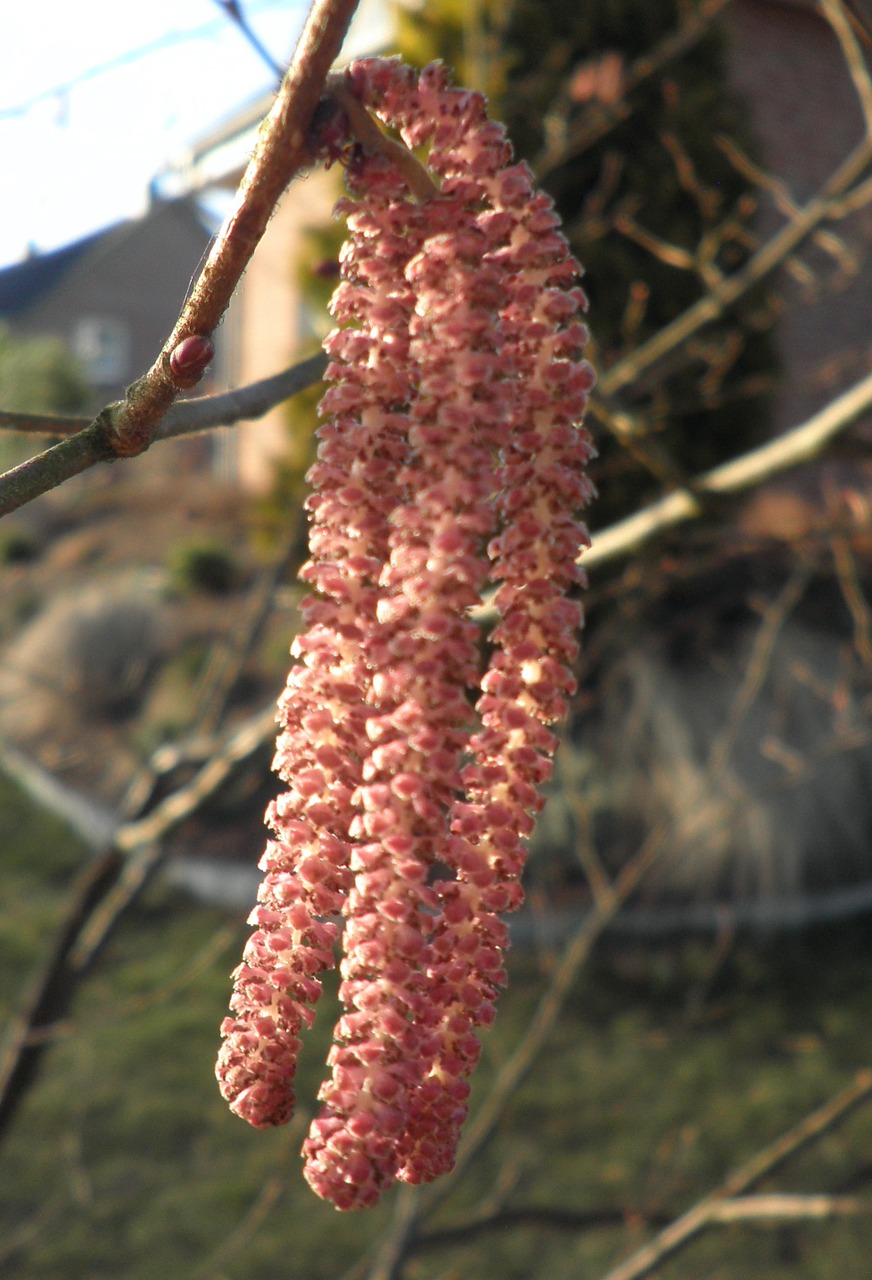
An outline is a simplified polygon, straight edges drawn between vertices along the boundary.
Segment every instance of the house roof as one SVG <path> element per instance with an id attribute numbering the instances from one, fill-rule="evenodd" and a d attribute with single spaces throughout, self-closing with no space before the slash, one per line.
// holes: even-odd
<path id="1" fill-rule="evenodd" d="M 91 234 L 79 240 L 48 253 L 32 255 L 21 262 L 0 270 L 0 316 L 13 316 L 28 309 L 44 295 L 52 291 L 72 267 L 103 240 L 117 231 L 117 225 Z"/>
<path id="2" fill-rule="evenodd" d="M 147 223 L 156 219 L 170 220 L 170 235 L 181 219 L 196 228 L 206 244 L 212 233 L 207 216 L 190 196 L 168 200 L 157 198 L 143 215 L 120 221 L 58 249 L 42 254 L 35 254 L 0 271 L 0 318 L 16 318 L 28 312 L 45 297 L 52 294 L 69 276 L 75 277 L 79 271 L 91 271 L 104 254 L 123 244 L 126 238 L 135 237 Z"/>

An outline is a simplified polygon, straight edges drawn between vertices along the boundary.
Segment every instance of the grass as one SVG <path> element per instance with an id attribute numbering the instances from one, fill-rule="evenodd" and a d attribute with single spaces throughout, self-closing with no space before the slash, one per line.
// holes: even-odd
<path id="1" fill-rule="evenodd" d="M 609 1206 L 626 1212 L 624 1226 L 583 1231 L 527 1216 L 421 1252 L 407 1264 L 407 1279 L 595 1280 L 645 1236 L 638 1214 L 678 1214 L 767 1142 L 848 1083 L 854 1071 L 872 1061 L 872 1022 L 868 1017 L 872 943 L 861 927 L 734 948 L 725 963 L 713 969 L 711 947 L 691 942 L 649 952 L 610 944 L 580 980 L 534 1070 L 514 1097 L 492 1142 L 429 1224 L 445 1226 L 474 1212 L 500 1185 L 503 1209 L 559 1209 L 570 1215 Z M 218 1030 L 244 932 L 238 921 L 178 898 L 158 885 L 122 926 L 76 1003 L 68 1034 L 53 1048 L 0 1153 L 0 1271 L 15 1280 L 339 1280 L 390 1223 L 391 1198 L 373 1214 L 339 1215 L 313 1197 L 300 1177 L 298 1153 L 307 1115 L 282 1132 L 256 1133 L 231 1116 L 218 1096 L 212 1073 Z M 0 1002 L 12 1013 L 30 968 L 44 951 L 67 884 L 85 855 L 58 826 L 32 813 L 13 789 L 0 782 L 3 894 L 0 921 Z M 661 1269 L 664 1280 L 787 1280 L 863 1280 L 868 1274 L 868 1222 L 862 1219 L 787 1226 L 717 1228 Z M 764 1187 L 794 1191 L 862 1191 L 871 1174 L 872 1108 L 857 1113 Z M 473 1097 L 479 1100 L 519 1039 L 543 990 L 545 959 L 517 954 L 495 1029 L 487 1036 Z M 303 1114 L 313 1107 L 332 1021 L 326 1007 L 302 1063 L 299 1092 Z"/>

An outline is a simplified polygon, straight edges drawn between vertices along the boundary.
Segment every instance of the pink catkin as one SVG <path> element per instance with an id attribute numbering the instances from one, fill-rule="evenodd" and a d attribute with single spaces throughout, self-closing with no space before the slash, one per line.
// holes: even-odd
<path id="1" fill-rule="evenodd" d="M 427 1078 L 439 1042 L 432 1032 L 441 1012 L 434 998 L 429 944 L 436 898 L 423 881 L 444 851 L 447 815 L 459 792 L 462 753 L 468 745 L 471 717 L 465 691 L 478 681 L 478 631 L 466 612 L 478 602 L 489 570 L 484 544 L 495 528 L 491 494 L 495 453 L 511 394 L 492 316 L 507 299 L 501 273 L 484 261 L 491 246 L 469 198 L 440 200 L 429 209 L 427 241 L 404 269 L 416 292 L 416 308 L 410 324 L 410 352 L 417 370 L 416 394 L 408 406 L 410 461 L 401 476 L 408 500 L 392 513 L 391 553 L 380 579 L 388 593 L 380 609 L 381 628 L 367 647 L 378 673 L 370 693 L 374 712 L 366 730 L 376 746 L 364 765 L 363 814 L 354 830 L 365 843 L 356 860 L 363 863 L 348 902 L 341 995 L 350 1011 L 338 1026 L 332 1079 L 321 1092 L 325 1105 L 305 1145 L 307 1177 L 316 1190 L 343 1207 L 371 1203 L 400 1172 L 406 1136 L 433 1085 Z M 387 1129 L 372 1118 L 387 1106 Z"/>
<path id="2" fill-rule="evenodd" d="M 581 612 L 565 595 L 581 578 L 575 562 L 586 537 L 574 514 L 591 496 L 583 471 L 592 449 L 579 423 L 594 376 L 582 356 L 584 294 L 549 199 L 533 191 L 527 168 L 513 165 L 503 128 L 489 121 L 482 96 L 450 87 L 439 65 L 417 73 L 395 61 L 372 59 L 353 63 L 346 76 L 352 92 L 412 147 L 429 146 L 428 167 L 441 183 L 441 196 L 416 205 L 382 156 L 356 155 L 349 166 L 349 184 L 361 203 L 341 202 L 351 230 L 333 310 L 342 327 L 328 338 L 333 385 L 322 401 L 319 459 L 312 471 L 312 561 L 303 574 L 321 594 L 307 605 L 308 632 L 294 646 L 305 662 L 292 671 L 282 704 L 277 766 L 290 788 L 268 814 L 276 835 L 262 863 L 267 873 L 253 920 L 258 926 L 240 968 L 218 1072 L 232 1107 L 255 1124 L 279 1123 L 290 1114 L 298 1031 L 319 992 L 314 973 L 330 964 L 328 915 L 345 915 L 340 1017 L 320 1110 L 304 1146 L 307 1180 L 341 1210 L 371 1205 L 392 1181 L 426 1182 L 452 1166 L 479 1044 L 475 1029 L 491 1023 L 507 935 L 499 913 L 518 907 L 524 854 L 556 742 L 548 727 L 565 712 Z M 480 680 L 478 631 L 467 614 L 493 583 L 500 618 L 489 668 Z M 473 717 L 468 694 L 480 692 Z"/>
<path id="3" fill-rule="evenodd" d="M 406 418 L 385 408 L 386 399 L 408 400 L 412 373 L 405 336 L 414 299 L 394 266 L 384 266 L 391 252 L 403 256 L 415 247 L 405 239 L 406 226 L 392 238 L 380 214 L 395 204 L 395 176 L 376 160 L 370 168 L 367 207 L 353 211 L 345 281 L 334 305 L 344 318 L 355 317 L 361 328 L 334 332 L 329 343 L 336 385 L 325 395 L 324 411 L 333 415 L 321 429 L 318 460 L 310 471 L 310 559 L 299 575 L 320 593 L 302 604 L 309 630 L 295 641 L 294 654 L 303 661 L 292 669 L 280 706 L 275 768 L 289 789 L 271 805 L 266 817 L 275 835 L 259 864 L 265 875 L 250 923 L 257 925 L 234 976 L 233 1013 L 222 1025 L 223 1042 L 216 1069 L 222 1093 L 235 1112 L 259 1128 L 287 1122 L 296 1101 L 292 1086 L 302 1022 L 310 1023 L 321 988 L 316 974 L 333 965 L 332 944 L 338 929 L 328 918 L 342 913 L 352 883 L 349 828 L 356 811 L 351 801 L 362 781 L 361 743 L 366 741 L 366 692 L 370 673 L 361 641 L 373 624 L 381 593 L 377 582 L 388 551 L 390 487 L 407 457 Z"/>

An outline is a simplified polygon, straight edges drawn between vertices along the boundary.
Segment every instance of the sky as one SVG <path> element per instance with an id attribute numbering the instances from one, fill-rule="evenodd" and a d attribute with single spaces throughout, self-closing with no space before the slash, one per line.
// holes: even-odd
<path id="1" fill-rule="evenodd" d="M 275 78 L 214 0 L 22 0 L 4 5 L 0 25 L 0 159 L 2 163 L 0 210 L 0 267 L 18 260 L 29 250 L 46 251 L 145 210 L 149 182 L 192 142 L 233 111 L 275 86 Z M 245 0 L 242 7 L 253 30 L 278 63 L 287 62 L 303 23 L 307 0 Z"/>

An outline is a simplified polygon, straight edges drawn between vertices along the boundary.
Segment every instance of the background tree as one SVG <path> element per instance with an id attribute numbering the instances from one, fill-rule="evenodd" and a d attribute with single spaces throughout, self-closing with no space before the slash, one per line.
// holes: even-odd
<path id="1" fill-rule="evenodd" d="M 89 389 L 74 358 L 59 340 L 49 337 L 20 337 L 13 335 L 6 325 L 0 325 L 0 401 L 5 409 L 15 411 L 75 413 L 83 409 L 90 395 Z"/>
<path id="2" fill-rule="evenodd" d="M 397 5 L 400 47 L 412 61 L 442 58 L 490 96 L 493 112 L 506 122 L 518 155 L 528 161 L 555 202 L 574 250 L 585 267 L 597 366 L 603 371 L 699 299 L 716 275 L 736 271 L 748 259 L 756 202 L 753 186 L 712 141 L 723 135 L 743 152 L 754 154 L 748 111 L 730 84 L 725 59 L 726 35 L 717 20 L 688 27 L 689 10 L 678 0 L 652 6 L 641 0 L 608 0 L 595 4 L 551 4 L 544 0 L 516 0 L 513 4 L 428 0 Z M 704 340 L 672 353 L 668 363 L 634 385 L 632 393 L 600 407 L 599 459 L 593 471 L 601 495 L 590 520 L 599 527 L 682 478 L 742 452 L 766 436 L 770 393 L 777 366 L 765 294 L 756 294 L 708 329 Z M 676 32 L 687 36 L 675 57 Z"/>
<path id="3" fill-rule="evenodd" d="M 83 409 L 91 397 L 91 393 L 75 360 L 61 341 L 52 337 L 22 337 L 14 335 L 5 324 L 0 324 L 0 403 L 7 411 L 49 412 L 75 414 Z M 7 466 L 27 454 L 27 444 L 20 438 L 0 439 L 0 458 Z"/>

